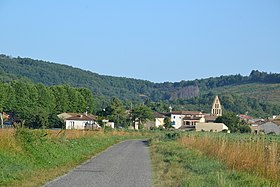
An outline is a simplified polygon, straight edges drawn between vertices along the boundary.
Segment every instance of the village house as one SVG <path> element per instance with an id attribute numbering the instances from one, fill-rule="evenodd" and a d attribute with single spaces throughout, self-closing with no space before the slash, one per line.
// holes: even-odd
<path id="1" fill-rule="evenodd" d="M 239 117 L 240 121 L 244 121 L 244 122 L 248 123 L 248 124 L 253 122 L 254 118 L 250 116 L 244 114 L 240 114 L 236 116 Z"/>
<path id="2" fill-rule="evenodd" d="M 273 134 L 280 135 L 280 127 L 276 124 L 272 122 L 267 122 L 260 125 L 256 124 L 251 125 L 252 133 L 258 134 L 262 132 L 266 134 L 271 134 L 271 133 Z"/>
<path id="3" fill-rule="evenodd" d="M 175 129 L 188 130 L 193 130 L 195 129 L 197 124 L 200 123 L 209 123 L 207 127 L 212 128 L 210 127 L 214 123 L 217 117 L 222 116 L 222 106 L 218 96 L 215 96 L 212 106 L 210 114 L 203 114 L 202 112 L 198 111 L 171 111 L 170 115 L 173 126 Z M 213 128 L 216 129 L 216 127 L 211 127 Z M 217 130 L 218 131 L 219 127 Z"/>
<path id="4" fill-rule="evenodd" d="M 156 112 L 153 113 L 154 119 L 155 120 L 148 120 L 142 125 L 144 125 L 144 129 L 148 130 L 153 128 L 157 128 L 161 127 L 164 128 L 164 120 L 167 116 L 164 114 Z M 140 122 L 136 121 L 134 123 L 134 129 L 139 129 L 139 123 Z"/>
<path id="5" fill-rule="evenodd" d="M 164 119 L 167 117 L 165 115 L 157 112 L 154 112 L 155 122 L 155 126 L 156 128 L 163 127 L 164 127 Z"/>
<path id="6" fill-rule="evenodd" d="M 184 128 L 194 128 L 196 124 L 196 123 L 201 122 L 205 122 L 204 114 L 202 112 L 196 111 L 173 111 L 169 114 L 171 115 L 171 120 L 172 124 L 175 129 Z"/>
<path id="7" fill-rule="evenodd" d="M 100 126 L 95 122 L 97 121 L 95 116 L 91 114 L 83 113 L 82 114 L 76 113 L 62 113 L 57 116 L 65 122 L 65 128 L 68 129 L 78 129 L 80 130 L 97 128 Z"/>
<path id="8" fill-rule="evenodd" d="M 197 132 L 198 131 L 214 132 L 215 132 L 228 131 L 228 127 L 223 123 L 197 123 L 195 128 Z"/>
<path id="9" fill-rule="evenodd" d="M 154 120 L 149 120 L 144 124 L 144 128 L 146 129 L 150 129 L 154 127 L 158 128 L 160 127 L 164 127 L 164 120 L 166 117 L 170 117 L 172 124 L 173 128 L 181 130 L 187 130 L 208 131 L 219 132 L 224 130 L 228 130 L 228 128 L 225 124 L 215 123 L 216 118 L 222 115 L 222 106 L 218 96 L 215 96 L 215 98 L 212 105 L 211 112 L 210 114 L 205 114 L 199 111 L 172 111 L 172 107 L 170 113 L 162 113 L 154 112 Z M 134 127 L 131 128 L 138 129 L 139 125 L 137 121 L 134 122 Z M 200 125 L 196 128 L 197 123 L 198 124 Z"/>

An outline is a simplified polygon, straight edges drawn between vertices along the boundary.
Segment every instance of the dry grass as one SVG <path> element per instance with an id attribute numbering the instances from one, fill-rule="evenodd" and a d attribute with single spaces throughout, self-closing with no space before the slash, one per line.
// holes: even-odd
<path id="1" fill-rule="evenodd" d="M 59 137 L 63 137 L 67 139 L 75 139 L 83 137 L 94 136 L 104 136 L 105 134 L 108 135 L 108 134 L 114 136 L 139 136 L 140 134 L 140 132 L 134 131 L 108 131 L 108 132 L 101 130 L 92 131 L 76 130 L 59 130 L 61 131 L 55 130 L 49 130 L 47 131 L 50 136 L 54 138 Z M 142 133 L 143 136 L 148 135 L 148 133 Z"/>
<path id="2" fill-rule="evenodd" d="M 198 150 L 205 154 L 219 159 L 225 162 L 231 169 L 249 172 L 276 181 L 280 181 L 280 145 L 275 141 L 269 142 L 265 141 L 260 138 L 253 141 L 243 140 L 233 141 L 226 137 L 216 137 L 211 134 L 203 136 L 194 136 L 190 135 L 179 139 L 179 143 L 185 147 Z"/>
<path id="3" fill-rule="evenodd" d="M 0 129 L 0 149 L 8 150 L 21 151 L 21 147 L 19 145 L 18 146 L 14 137 L 15 129 Z"/>
<path id="4" fill-rule="evenodd" d="M 53 138 L 59 137 L 63 137 L 67 139 L 75 139 L 83 137 L 92 136 L 100 136 L 104 135 L 104 132 L 102 131 L 91 131 L 75 130 L 47 130 L 47 133 Z"/>

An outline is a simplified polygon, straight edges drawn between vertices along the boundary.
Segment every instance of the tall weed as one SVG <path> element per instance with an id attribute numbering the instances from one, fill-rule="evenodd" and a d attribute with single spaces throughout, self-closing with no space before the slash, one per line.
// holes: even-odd
<path id="1" fill-rule="evenodd" d="M 200 152 L 192 149 L 187 149 L 182 146 L 176 141 L 153 141 L 152 139 L 150 148 L 154 174 L 154 180 L 155 186 L 164 187 L 170 187 L 168 186 L 177 187 L 181 186 L 200 187 L 207 187 L 211 186 L 220 187 L 236 187 L 245 186 L 249 187 L 268 186 L 275 186 L 273 182 L 262 178 L 255 175 L 229 169 L 224 163 L 217 160 L 204 155 Z"/>
<path id="2" fill-rule="evenodd" d="M 210 133 L 197 134 L 193 133 L 189 133 L 189 134 L 179 139 L 178 142 L 183 146 L 190 149 L 198 150 L 208 156 L 219 159 L 228 165 L 231 169 L 236 170 L 245 171 L 250 173 L 259 175 L 272 180 L 280 182 L 280 147 L 278 141 L 274 140 L 273 141 L 269 140 L 262 136 L 242 136 L 238 139 L 234 138 L 233 140 L 230 136 Z"/>

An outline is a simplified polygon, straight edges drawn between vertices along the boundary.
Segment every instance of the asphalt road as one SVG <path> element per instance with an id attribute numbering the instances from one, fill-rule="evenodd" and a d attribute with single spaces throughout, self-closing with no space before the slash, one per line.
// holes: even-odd
<path id="1" fill-rule="evenodd" d="M 140 140 L 132 140 L 128 141 L 122 142 L 111 147 L 106 151 L 90 160 L 82 165 L 71 171 L 67 174 L 52 181 L 43 186 L 45 187 L 88 187 L 92 186 L 101 187 L 148 187 L 152 186 L 151 173 L 151 166 L 149 154 L 149 150 L 146 141 Z"/>

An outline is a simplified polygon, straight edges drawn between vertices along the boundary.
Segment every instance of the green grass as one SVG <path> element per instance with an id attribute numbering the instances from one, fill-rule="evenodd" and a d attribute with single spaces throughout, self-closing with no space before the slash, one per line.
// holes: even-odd
<path id="1" fill-rule="evenodd" d="M 87 136 L 71 139 L 62 136 L 54 138 L 47 134 L 46 131 L 41 131 L 22 129 L 18 129 L 13 138 L 15 138 L 17 143 L 17 149 L 5 149 L 0 147 L 0 186 L 39 186 L 48 180 L 64 173 L 68 171 L 68 170 L 85 161 L 94 155 L 104 150 L 115 143 L 128 139 L 145 138 L 148 136 L 141 133 L 135 134 L 135 132 L 127 132 L 123 135 L 114 134 L 110 132 L 99 135 Z"/>
<path id="2" fill-rule="evenodd" d="M 155 186 L 188 186 L 195 187 L 212 186 L 219 187 L 217 186 L 225 187 L 229 186 L 233 187 L 248 186 L 256 187 L 261 186 L 276 186 L 273 182 L 244 172 L 236 171 L 228 169 L 226 165 L 219 161 L 204 155 L 201 152 L 184 148 L 177 143 L 176 141 L 172 140 L 168 141 L 156 140 L 152 140 L 150 147 L 153 166 L 154 178 L 154 182 Z"/>

